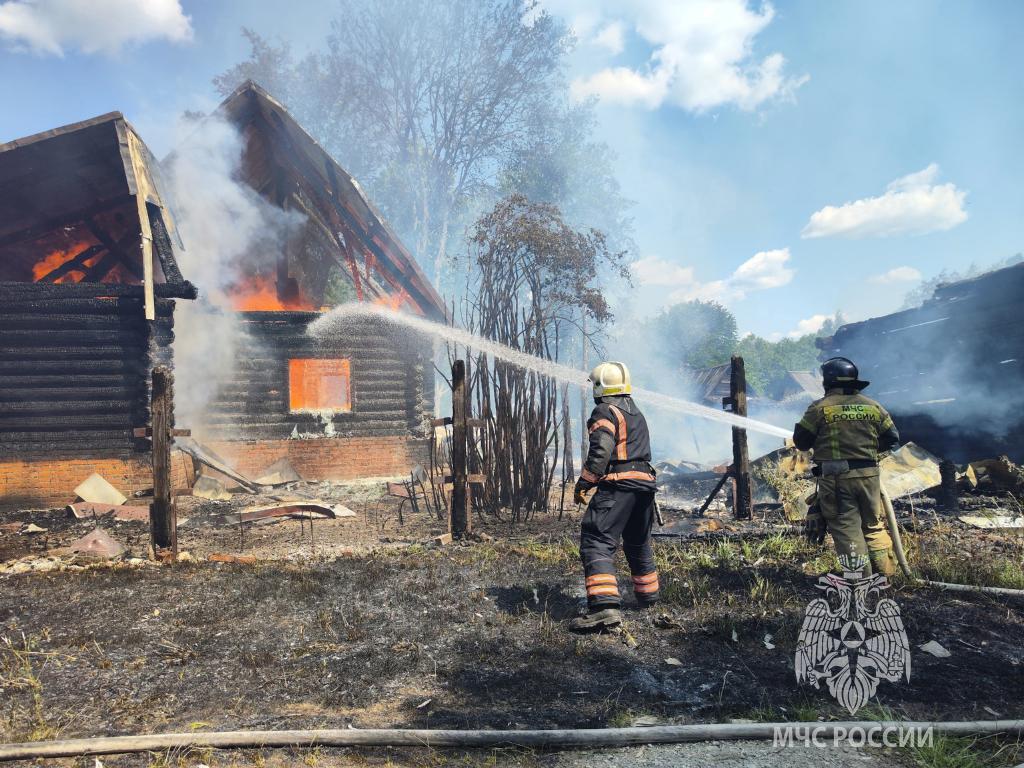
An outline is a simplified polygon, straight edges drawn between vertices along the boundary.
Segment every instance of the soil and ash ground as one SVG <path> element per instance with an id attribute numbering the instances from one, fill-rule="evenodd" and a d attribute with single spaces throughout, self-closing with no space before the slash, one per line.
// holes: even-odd
<path id="1" fill-rule="evenodd" d="M 766 531 L 691 541 L 658 540 L 657 551 L 666 601 L 654 615 L 629 608 L 625 633 L 576 637 L 565 632 L 565 622 L 578 611 L 581 583 L 574 538 L 579 519 L 543 518 L 510 534 L 504 524 L 490 524 L 495 541 L 440 547 L 428 543 L 440 526 L 424 512 L 398 527 L 396 517 L 349 497 L 357 518 L 314 523 L 313 541 L 297 520 L 253 528 L 241 539 L 236 527 L 202 525 L 204 514 L 224 506 L 195 501 L 181 546 L 197 555 L 226 550 L 268 558 L 252 565 L 199 562 L 170 566 L 108 567 L 0 576 L 0 737 L 3 741 L 194 729 L 355 727 L 504 728 L 592 727 L 631 724 L 641 717 L 666 722 L 847 718 L 826 693 L 795 685 L 792 655 L 805 606 L 817 594 L 816 577 L 833 563 L 824 548 L 811 548 L 795 537 Z M 895 591 L 914 652 L 911 682 L 881 685 L 870 715 L 933 719 L 1024 718 L 1024 604 L 1011 598 L 945 593 L 897 584 Z M 940 522 L 907 537 L 912 555 L 924 561 L 942 552 L 978 573 L 982 562 L 993 562 L 992 579 L 1017 578 L 1005 563 L 1021 556 L 1020 540 Z M 5 558 L 69 541 L 96 526 L 56 512 L 6 515 L 0 534 L 0 555 Z M 105 519 L 98 524 L 139 554 L 145 553 L 146 525 Z M 952 656 L 937 659 L 917 647 L 934 639 Z M 30 536 L 18 532 L 29 519 L 48 531 Z M 541 758 L 503 752 L 498 763 Z"/>

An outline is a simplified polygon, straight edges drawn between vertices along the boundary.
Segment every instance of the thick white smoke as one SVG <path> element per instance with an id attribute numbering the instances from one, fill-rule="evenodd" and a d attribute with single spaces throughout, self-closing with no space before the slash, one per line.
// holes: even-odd
<path id="1" fill-rule="evenodd" d="M 303 222 L 303 216 L 272 206 L 243 181 L 240 174 L 244 147 L 243 139 L 233 126 L 217 115 L 199 120 L 183 120 L 179 128 L 180 142 L 165 167 L 174 207 L 174 214 L 184 247 L 178 258 L 183 275 L 199 288 L 200 298 L 194 302 L 179 302 L 175 318 L 176 417 L 181 424 L 198 429 L 220 386 L 234 378 L 239 324 L 226 292 L 239 281 L 243 267 L 247 273 L 273 267 L 290 237 Z"/>

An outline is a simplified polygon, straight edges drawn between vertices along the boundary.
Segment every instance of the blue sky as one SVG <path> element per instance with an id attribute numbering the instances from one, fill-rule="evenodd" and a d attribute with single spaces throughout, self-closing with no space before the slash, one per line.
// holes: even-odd
<path id="1" fill-rule="evenodd" d="M 1024 2 L 780 1 L 770 5 L 740 0 L 544 0 L 544 8 L 567 19 L 580 39 L 570 70 L 577 94 L 599 98 L 600 135 L 618 154 L 617 169 L 625 194 L 636 201 L 637 295 L 631 306 L 648 311 L 688 297 L 717 298 L 735 311 L 741 330 L 775 337 L 810 328 L 838 309 L 853 320 L 894 310 L 921 276 L 999 261 L 1023 250 L 1024 172 L 1024 55 L 1019 44 L 1024 28 Z M 209 80 L 247 53 L 240 26 L 290 41 L 300 52 L 323 40 L 334 3 L 194 0 L 0 0 L 0 142 L 116 109 L 125 113 L 159 155 L 173 144 L 175 119 L 182 109 L 208 109 L 218 101 Z"/>

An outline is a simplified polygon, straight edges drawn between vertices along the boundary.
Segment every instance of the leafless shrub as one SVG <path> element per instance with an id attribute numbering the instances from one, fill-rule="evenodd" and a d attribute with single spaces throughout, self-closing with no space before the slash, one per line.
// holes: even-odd
<path id="1" fill-rule="evenodd" d="M 608 303 L 598 286 L 599 273 L 611 266 L 623 279 L 629 279 L 623 263 L 625 253 L 610 250 L 604 234 L 596 230 L 576 231 L 566 224 L 556 206 L 532 202 L 520 195 L 511 195 L 478 220 L 470 240 L 478 289 L 465 301 L 465 327 L 482 336 L 544 360 L 559 361 L 569 341 L 586 339 L 588 319 L 592 334 L 612 318 Z M 560 446 L 562 423 L 569 413 L 559 399 L 567 396 L 554 378 L 476 353 L 468 374 L 474 410 L 485 422 L 485 429 L 470 431 L 470 470 L 484 473 L 487 482 L 477 500 L 482 509 L 497 515 L 500 509 L 509 509 L 515 522 L 547 509 Z"/>

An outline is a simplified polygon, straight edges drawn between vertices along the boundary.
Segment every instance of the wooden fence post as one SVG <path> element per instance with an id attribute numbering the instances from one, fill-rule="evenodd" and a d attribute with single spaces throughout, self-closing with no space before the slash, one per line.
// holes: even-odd
<path id="1" fill-rule="evenodd" d="M 452 367 L 452 440 L 452 478 L 453 484 L 450 526 L 453 538 L 464 538 L 471 530 L 471 495 L 467 463 L 468 441 L 468 404 L 465 360 L 456 360 Z"/>
<path id="2" fill-rule="evenodd" d="M 750 519 L 752 512 L 752 486 L 751 482 L 747 433 L 745 429 L 738 427 L 732 427 L 734 482 L 734 492 L 733 496 L 734 516 L 738 519 Z M 732 412 L 740 416 L 747 416 L 747 401 L 744 359 L 739 356 L 731 356 L 730 397 Z"/>
<path id="3" fill-rule="evenodd" d="M 168 367 L 160 366 L 153 369 L 152 378 L 151 412 L 152 434 L 152 459 L 154 500 L 150 506 L 151 537 L 155 549 L 170 547 L 175 558 L 177 557 L 176 514 L 171 484 L 171 465 L 170 458 L 172 434 L 173 394 L 173 376 Z"/>
<path id="4" fill-rule="evenodd" d="M 940 502 L 940 507 L 944 510 L 950 512 L 955 512 L 959 511 L 959 505 L 956 472 L 956 466 L 952 461 L 944 460 L 939 465 L 941 481 L 939 498 Z"/>

